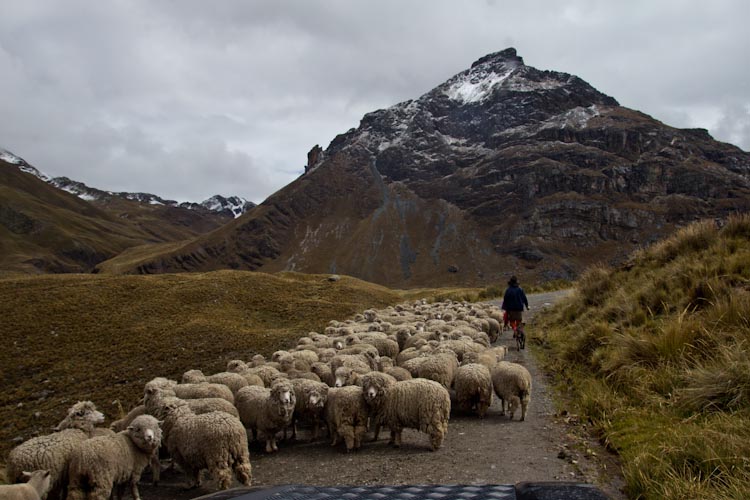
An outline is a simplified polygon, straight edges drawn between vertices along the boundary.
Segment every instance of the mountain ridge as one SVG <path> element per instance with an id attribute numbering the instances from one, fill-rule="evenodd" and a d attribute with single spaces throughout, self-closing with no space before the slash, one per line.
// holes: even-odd
<path id="1" fill-rule="evenodd" d="M 722 218 L 750 208 L 750 155 L 731 145 L 714 141 L 706 131 L 670 127 L 639 111 L 628 109 L 575 75 L 528 67 L 513 48 L 487 55 L 418 98 L 365 114 L 358 127 L 336 136 L 325 150 L 318 145 L 311 149 L 304 174 L 246 214 L 213 231 L 167 248 L 141 249 L 137 255 L 102 263 L 96 268 L 102 272 L 133 273 L 185 272 L 236 269 L 344 274 L 392 287 L 487 285 L 514 273 L 527 280 L 571 279 L 592 262 L 620 263 L 632 250 L 652 243 L 698 218 Z"/>
<path id="2" fill-rule="evenodd" d="M 184 208 L 194 210 L 200 210 L 204 209 L 222 215 L 238 217 L 254 207 L 255 203 L 238 196 L 225 197 L 217 194 L 201 202 L 178 202 L 174 200 L 169 200 L 150 193 L 134 192 L 116 192 L 103 190 L 89 186 L 82 182 L 71 179 L 66 176 L 50 177 L 28 163 L 24 159 L 5 149 L 0 148 L 0 159 L 8 163 L 17 165 L 22 171 L 29 173 L 54 186 L 75 195 L 84 200 L 105 202 L 112 197 L 117 197 L 148 204 Z"/>

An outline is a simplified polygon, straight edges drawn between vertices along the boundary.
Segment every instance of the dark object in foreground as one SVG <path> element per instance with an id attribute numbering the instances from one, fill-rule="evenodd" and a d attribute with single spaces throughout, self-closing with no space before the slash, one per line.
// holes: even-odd
<path id="1" fill-rule="evenodd" d="M 607 496 L 594 486 L 589 484 L 566 482 L 524 482 L 514 485 L 410 485 L 388 486 L 341 486 L 329 487 L 294 485 L 287 485 L 268 487 L 235 488 L 200 497 L 201 500 L 337 500 L 341 499 L 354 500 L 419 500 L 423 499 L 496 500 L 608 500 Z"/>

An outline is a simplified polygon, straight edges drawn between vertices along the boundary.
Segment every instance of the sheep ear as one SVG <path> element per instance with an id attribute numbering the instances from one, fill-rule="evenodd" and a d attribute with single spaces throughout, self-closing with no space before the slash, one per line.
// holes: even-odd
<path id="1" fill-rule="evenodd" d="M 52 429 L 54 432 L 58 432 L 62 429 L 60 429 L 60 426 L 59 424 L 53 427 L 52 428 Z"/>
<path id="2" fill-rule="evenodd" d="M 31 478 L 32 477 L 32 473 L 31 472 L 23 471 L 22 473 L 22 477 L 27 480 Z"/>

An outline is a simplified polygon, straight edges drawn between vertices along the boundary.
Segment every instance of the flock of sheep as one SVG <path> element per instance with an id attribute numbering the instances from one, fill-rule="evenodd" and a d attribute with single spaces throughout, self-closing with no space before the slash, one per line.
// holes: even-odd
<path id="1" fill-rule="evenodd" d="M 97 427 L 105 418 L 90 401 L 76 403 L 52 434 L 29 439 L 12 450 L 7 461 L 8 481 L 27 483 L 0 486 L 0 498 L 34 500 L 50 497 L 77 500 L 88 498 L 106 500 L 114 493 L 120 498 L 128 486 L 134 499 L 139 500 L 138 483 L 143 470 L 150 464 L 155 483 L 159 481 L 160 456 L 166 454 L 188 475 L 190 487 L 200 485 L 202 471 L 207 470 L 222 490 L 230 486 L 233 477 L 246 486 L 252 481 L 247 436 L 264 438 L 266 453 L 277 452 L 279 434 L 296 436 L 299 422 L 310 424 L 313 439 L 317 439 L 321 425 L 326 429 L 333 447 L 343 440 L 347 451 L 359 448 L 369 428 L 377 440 L 382 426 L 389 427 L 391 445 L 400 447 L 402 429 L 413 428 L 428 435 L 433 450 L 440 448 L 448 429 L 452 397 L 456 408 L 484 417 L 494 394 L 500 399 L 502 415 L 508 412 L 511 420 L 519 407 L 524 421 L 532 389 L 530 373 L 521 365 L 503 361 L 507 348 L 492 345 L 501 332 L 502 314 L 497 307 L 487 304 L 419 301 L 379 310 L 368 310 L 345 322 L 332 321 L 322 334 L 313 332 L 299 339 L 296 348 L 275 352 L 269 361 L 257 354 L 250 360 L 229 360 L 226 371 L 208 376 L 198 369 L 185 372 L 180 382 L 158 377 L 145 384 L 143 403 L 106 429 Z"/>

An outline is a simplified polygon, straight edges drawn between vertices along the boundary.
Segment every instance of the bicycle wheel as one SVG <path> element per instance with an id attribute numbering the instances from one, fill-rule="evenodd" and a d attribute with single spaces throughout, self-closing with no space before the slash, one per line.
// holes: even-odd
<path id="1" fill-rule="evenodd" d="M 525 349 L 525 333 L 523 329 L 522 325 L 519 325 L 517 329 L 516 341 L 517 345 L 517 350 L 520 351 L 521 349 Z"/>

